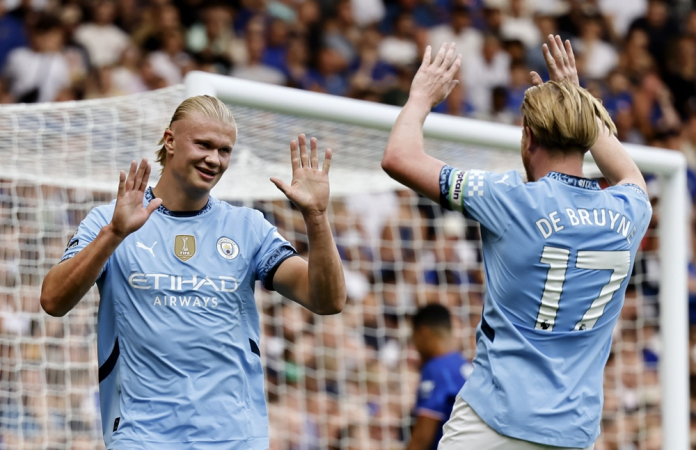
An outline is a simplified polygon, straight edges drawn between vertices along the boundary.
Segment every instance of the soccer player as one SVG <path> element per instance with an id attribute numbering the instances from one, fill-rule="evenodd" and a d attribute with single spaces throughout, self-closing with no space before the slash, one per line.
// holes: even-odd
<path id="1" fill-rule="evenodd" d="M 456 348 L 456 344 L 453 340 L 450 311 L 445 306 L 438 304 L 430 304 L 419 309 L 412 319 L 413 334 L 412 339 L 421 359 L 421 377 L 414 410 L 415 421 L 407 450 L 421 450 L 436 449 L 441 438 L 443 425 L 449 418 L 457 395 L 465 381 L 465 376 L 471 371 L 471 365 Z"/>
<path id="2" fill-rule="evenodd" d="M 547 449 L 551 447 L 591 449 L 599 434 L 603 400 L 603 372 L 610 350 L 612 331 L 618 319 L 639 243 L 647 228 L 652 213 L 642 174 L 614 135 L 615 127 L 602 105 L 585 90 L 579 87 L 572 48 L 553 35 L 543 49 L 552 80 L 543 84 L 537 73 L 531 74 L 535 85 L 527 90 L 521 109 L 523 120 L 521 154 L 527 177 L 526 184 L 516 171 L 497 173 L 453 168 L 424 153 L 422 125 L 430 109 L 444 99 L 455 85 L 461 61 L 452 45 L 443 45 L 432 61 L 429 47 L 412 83 L 409 100 L 398 117 L 387 144 L 381 165 L 393 178 L 446 207 L 460 212 L 480 223 L 487 290 L 481 322 L 477 328 L 477 347 L 473 370 L 457 398 L 450 420 L 446 423 L 439 449 Z M 596 181 L 582 177 L 583 155 L 589 150 L 611 187 L 601 190 Z"/>
<path id="3" fill-rule="evenodd" d="M 98 360 L 103 433 L 107 449 L 130 450 L 185 449 L 208 450 L 265 449 L 269 446 L 268 424 L 259 347 L 259 317 L 253 293 L 256 280 L 318 314 L 340 313 L 346 300 L 342 268 L 326 214 L 329 197 L 328 175 L 332 151 L 327 149 L 320 169 L 316 139 L 311 138 L 309 152 L 304 134 L 290 144 L 293 177 L 291 186 L 276 178 L 270 179 L 298 208 L 304 216 L 309 244 L 308 260 L 298 257 L 295 250 L 258 211 L 230 205 L 210 197 L 210 191 L 226 171 L 237 135 L 236 124 L 229 109 L 215 97 L 201 96 L 187 99 L 178 106 L 163 137 L 157 159 L 162 166 L 162 176 L 154 188 L 147 187 L 151 169 L 146 159 L 132 163 L 128 175 L 121 171 L 116 202 L 91 210 L 70 241 L 61 262 L 49 271 L 42 285 L 41 305 L 49 315 L 62 316 L 72 309 L 96 281 L 101 297 L 98 315 Z"/>

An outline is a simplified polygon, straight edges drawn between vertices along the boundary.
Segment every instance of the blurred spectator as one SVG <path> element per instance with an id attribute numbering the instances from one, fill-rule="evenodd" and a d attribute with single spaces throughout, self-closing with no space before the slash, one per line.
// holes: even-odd
<path id="1" fill-rule="evenodd" d="M 419 28 L 431 28 L 440 22 L 433 4 L 420 0 L 385 0 L 386 10 L 385 16 L 378 29 L 386 35 L 392 35 L 397 33 L 396 27 L 398 22 L 398 16 L 405 14 L 410 15 L 415 25 Z"/>
<path id="2" fill-rule="evenodd" d="M 539 30 L 532 17 L 532 10 L 525 4 L 530 0 L 510 0 L 509 3 L 508 13 L 502 18 L 501 33 L 501 37 L 506 40 L 517 39 L 523 42 L 526 47 L 530 49 L 537 49 L 540 45 L 542 37 Z"/>
<path id="3" fill-rule="evenodd" d="M 688 163 L 690 169 L 693 170 L 696 168 L 696 100 L 692 99 L 688 102 L 687 112 L 687 117 L 684 123 L 685 125 L 683 133 L 684 137 L 681 150 L 683 151 Z M 696 259 L 696 251 L 694 251 L 693 257 Z M 696 239 L 692 242 L 696 245 Z"/>
<path id="4" fill-rule="evenodd" d="M 82 11 L 77 5 L 69 4 L 63 7 L 60 12 L 60 18 L 63 25 L 64 40 L 65 44 L 63 51 L 69 66 L 71 85 L 80 90 L 86 78 L 91 66 L 89 55 L 87 49 L 75 40 L 75 30 L 80 26 L 82 19 Z"/>
<path id="5" fill-rule="evenodd" d="M 132 34 L 141 19 L 143 15 L 143 7 L 144 5 L 136 0 L 116 0 L 116 16 L 115 25 L 129 34 Z M 160 18 L 164 21 L 165 17 Z"/>
<path id="6" fill-rule="evenodd" d="M 28 41 L 23 22 L 12 15 L 7 13 L 3 2 L 0 2 L 0 68 L 2 68 L 8 56 L 14 49 L 28 45 Z"/>
<path id="7" fill-rule="evenodd" d="M 672 94 L 674 105 L 681 118 L 686 118 L 688 114 L 688 105 L 696 96 L 696 40 L 692 37 L 683 35 L 673 41 L 672 49 L 667 66 L 667 73 L 664 74 L 664 80 Z"/>
<path id="8" fill-rule="evenodd" d="M 286 77 L 281 71 L 262 62 L 265 48 L 264 30 L 263 24 L 259 22 L 262 18 L 255 18 L 248 22 L 245 38 L 247 52 L 247 59 L 245 63 L 236 65 L 230 74 L 231 76 L 250 80 L 254 80 L 271 84 L 285 85 L 286 81 Z"/>
<path id="9" fill-rule="evenodd" d="M 667 51 L 667 47 L 671 38 L 679 29 L 678 23 L 670 17 L 670 13 L 665 0 L 649 0 L 645 16 L 636 19 L 630 26 L 631 29 L 642 29 L 647 33 L 649 41 L 648 47 L 649 51 L 661 69 L 665 69 L 667 61 L 666 58 Z"/>
<path id="10" fill-rule="evenodd" d="M 99 0 L 93 5 L 92 18 L 92 22 L 79 26 L 75 31 L 75 41 L 82 45 L 88 51 L 91 65 L 96 68 L 114 64 L 120 59 L 121 54 L 130 43 L 130 39 L 128 35 L 114 24 L 116 9 L 115 3 L 111 0 Z"/>
<path id="11" fill-rule="evenodd" d="M 290 36 L 287 23 L 279 19 L 274 19 L 268 26 L 267 37 L 261 36 L 265 41 L 265 49 L 263 54 L 262 61 L 265 65 L 269 66 L 284 72 L 286 71 L 286 65 L 288 46 L 288 40 Z"/>
<path id="12" fill-rule="evenodd" d="M 474 114 L 474 117 L 483 120 L 511 125 L 515 123 L 516 114 L 508 108 L 509 101 L 510 102 L 508 90 L 503 86 L 495 86 L 491 92 L 491 102 L 490 106 L 486 111 L 482 111 Z"/>
<path id="13" fill-rule="evenodd" d="M 506 109 L 512 113 L 516 121 L 520 116 L 519 111 L 523 101 L 526 90 L 530 87 L 529 74 L 529 70 L 522 62 L 516 62 L 510 65 L 510 81 L 509 86 L 507 89 L 507 100 Z"/>
<path id="14" fill-rule="evenodd" d="M 161 49 L 150 54 L 149 61 L 152 66 L 152 70 L 159 76 L 166 81 L 167 85 L 174 85 L 182 82 L 184 74 L 193 69 L 193 59 L 184 50 L 184 36 L 178 28 L 173 28 L 162 32 L 162 45 Z M 263 78 L 258 81 L 265 81 Z"/>
<path id="15" fill-rule="evenodd" d="M 625 41 L 624 49 L 619 60 L 619 67 L 629 78 L 632 82 L 637 84 L 646 73 L 657 68 L 656 64 L 650 53 L 648 48 L 649 42 L 649 38 L 646 32 L 638 27 L 629 31 Z"/>
<path id="16" fill-rule="evenodd" d="M 145 50 L 151 51 L 160 49 L 163 44 L 162 39 L 166 33 L 173 30 L 177 30 L 181 32 L 186 30 L 182 28 L 179 11 L 173 4 L 165 4 L 161 5 L 153 5 L 145 10 L 140 20 L 138 25 L 130 34 L 135 45 Z"/>
<path id="17" fill-rule="evenodd" d="M 444 102 L 433 109 L 436 112 L 444 113 L 457 116 L 473 116 L 475 112 L 473 107 L 468 99 L 465 85 L 460 82 L 455 86 L 450 94 Z"/>
<path id="18" fill-rule="evenodd" d="M 494 35 L 490 34 L 485 36 L 481 53 L 475 53 L 466 58 L 462 64 L 462 79 L 470 96 L 470 101 L 476 112 L 484 114 L 491 112 L 492 98 L 492 91 L 495 86 L 504 86 L 508 84 L 509 78 L 510 56 L 502 50 L 499 39 Z"/>
<path id="19" fill-rule="evenodd" d="M 358 26 L 365 27 L 379 22 L 384 18 L 385 12 L 384 3 L 380 0 L 351 0 L 352 13 Z"/>
<path id="20" fill-rule="evenodd" d="M 113 68 L 109 66 L 92 69 L 93 70 L 86 83 L 84 97 L 85 99 L 114 97 L 124 95 L 127 93 L 119 89 L 119 86 L 114 83 L 113 74 Z"/>
<path id="21" fill-rule="evenodd" d="M 618 59 L 617 54 L 613 47 L 602 40 L 602 17 L 596 14 L 591 16 L 586 17 L 580 28 L 580 34 L 579 38 L 573 40 L 573 48 L 577 50 L 576 58 L 581 60 L 582 71 L 578 75 L 591 79 L 599 79 L 603 78 L 616 66 Z"/>
<path id="22" fill-rule="evenodd" d="M 53 15 L 43 14 L 36 21 L 30 33 L 31 48 L 22 47 L 12 50 L 3 71 L 3 78 L 7 80 L 10 92 L 18 102 L 30 103 L 39 102 L 49 102 L 56 99 L 60 91 L 68 87 L 70 83 L 70 75 L 67 60 L 61 52 L 63 48 L 63 38 L 62 25 L 59 19 Z"/>
<path id="23" fill-rule="evenodd" d="M 329 47 L 324 47 L 319 50 L 315 60 L 314 66 L 307 71 L 301 83 L 303 88 L 314 91 L 328 93 L 335 95 L 345 95 L 348 91 L 348 82 L 344 73 L 347 67 L 347 62 L 343 57 L 341 53 L 334 49 Z"/>
<path id="24" fill-rule="evenodd" d="M 130 46 L 123 51 L 119 65 L 113 69 L 111 77 L 116 89 L 122 92 L 126 95 L 130 94 L 134 94 L 147 91 L 148 89 L 141 76 L 140 71 L 143 58 L 139 49 L 134 46 Z"/>
<path id="25" fill-rule="evenodd" d="M 386 89 L 393 84 L 395 76 L 395 70 L 392 66 L 381 59 L 379 55 L 378 46 L 381 38 L 377 32 L 373 30 L 367 30 L 362 36 L 359 46 L 359 54 L 358 59 L 353 68 L 354 73 L 351 79 L 351 84 L 352 88 L 358 91 L 369 91 L 375 94 L 381 93 Z"/>
<path id="26" fill-rule="evenodd" d="M 357 47 L 361 37 L 361 33 L 354 21 L 351 7 L 350 0 L 340 0 L 335 7 L 336 11 L 335 16 L 324 23 L 323 36 L 325 45 L 333 48 L 341 53 L 343 58 L 350 64 L 354 63 L 357 57 Z"/>
<path id="27" fill-rule="evenodd" d="M 300 38 L 292 38 L 288 44 L 288 48 L 285 61 L 285 72 L 288 79 L 288 84 L 294 87 L 300 87 L 302 80 L 306 77 L 309 57 L 309 52 L 305 40 Z"/>
<path id="28" fill-rule="evenodd" d="M 434 27 L 429 30 L 428 43 L 432 48 L 435 53 L 443 43 L 450 42 L 456 43 L 457 52 L 461 53 L 465 56 L 475 54 L 480 52 L 483 44 L 483 38 L 481 32 L 472 26 L 472 21 L 471 14 L 468 8 L 457 4 L 450 13 L 450 20 L 448 24 L 444 24 Z"/>
<path id="29" fill-rule="evenodd" d="M 224 4 L 212 3 L 205 7 L 201 13 L 204 21 L 195 23 L 190 27 L 187 36 L 187 47 L 192 53 L 201 55 L 215 62 L 219 67 L 220 73 L 228 73 L 234 61 L 242 61 L 246 58 L 244 42 L 237 38 L 232 27 L 232 13 L 230 8 Z"/>
<path id="30" fill-rule="evenodd" d="M 380 59 L 394 66 L 406 66 L 417 62 L 419 58 L 418 49 L 415 40 L 415 24 L 413 17 L 410 13 L 405 12 L 398 15 L 394 22 L 394 34 L 383 39 L 379 47 L 379 51 Z"/>
<path id="31" fill-rule="evenodd" d="M 633 0 L 629 1 L 621 0 L 599 0 L 599 7 L 602 12 L 609 20 L 612 25 L 613 36 L 625 36 L 632 22 L 637 18 L 641 16 L 645 13 L 647 6 L 647 0 Z"/>
<path id="32" fill-rule="evenodd" d="M 681 127 L 679 117 L 673 106 L 670 92 L 655 72 L 650 72 L 644 76 L 634 96 L 634 105 L 637 125 L 643 135 L 649 143 L 653 140 L 658 138 L 660 134 L 677 130 Z"/>
<path id="33" fill-rule="evenodd" d="M 506 3 L 505 0 L 485 0 L 484 3 L 483 13 L 484 23 L 484 29 L 488 32 L 500 38 L 501 36 L 501 31 L 503 20 L 503 16 L 502 9 Z"/>
<path id="34" fill-rule="evenodd" d="M 568 0 L 568 11 L 557 18 L 557 22 L 559 31 L 564 39 L 568 39 L 580 36 L 581 29 L 586 17 L 596 16 L 601 13 L 596 0 Z M 604 21 L 602 28 L 601 38 L 607 37 L 609 28 Z"/>

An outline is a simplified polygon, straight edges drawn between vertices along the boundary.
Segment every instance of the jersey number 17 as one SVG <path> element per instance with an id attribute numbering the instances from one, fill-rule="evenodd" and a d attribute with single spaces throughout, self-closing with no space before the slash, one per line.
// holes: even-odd
<path id="1" fill-rule="evenodd" d="M 604 270 L 611 271 L 610 279 L 603 287 L 584 314 L 580 321 L 575 325 L 574 330 L 584 330 L 591 329 L 603 314 L 606 306 L 629 273 L 630 267 L 630 251 L 578 251 L 575 265 L 575 269 L 586 270 Z M 549 266 L 535 328 L 539 330 L 553 331 L 562 295 L 570 258 L 570 250 L 556 247 L 544 246 L 540 262 Z"/>

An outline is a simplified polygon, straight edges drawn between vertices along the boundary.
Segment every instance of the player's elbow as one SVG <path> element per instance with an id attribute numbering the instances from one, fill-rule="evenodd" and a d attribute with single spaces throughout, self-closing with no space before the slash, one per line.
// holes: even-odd
<path id="1" fill-rule="evenodd" d="M 49 271 L 42 284 L 40 299 L 41 308 L 49 315 L 56 317 L 63 317 L 69 310 L 64 307 L 65 303 L 59 293 L 59 286 L 56 285 L 54 274 Z"/>
<path id="2" fill-rule="evenodd" d="M 56 297 L 49 294 L 46 289 L 42 289 L 42 292 L 40 298 L 40 304 L 42 308 L 48 315 L 56 317 L 61 317 L 65 315 L 67 311 L 60 307 L 60 302 Z"/>
<path id="3" fill-rule="evenodd" d="M 393 178 L 398 171 L 399 162 L 397 157 L 393 157 L 394 153 L 390 151 L 389 146 L 387 148 L 382 159 L 381 164 L 382 169 L 391 177 Z"/>
<path id="4" fill-rule="evenodd" d="M 329 315 L 334 315 L 338 314 L 342 312 L 346 302 L 346 298 L 345 294 L 343 294 L 333 298 L 330 302 L 325 302 L 321 305 L 315 308 L 314 308 L 313 312 L 318 315 L 326 316 Z"/>

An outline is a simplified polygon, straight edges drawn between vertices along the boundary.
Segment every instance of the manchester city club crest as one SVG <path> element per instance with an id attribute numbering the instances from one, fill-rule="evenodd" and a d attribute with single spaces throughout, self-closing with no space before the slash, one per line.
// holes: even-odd
<path id="1" fill-rule="evenodd" d="M 174 248 L 174 252 L 176 257 L 185 262 L 192 258 L 196 252 L 196 243 L 194 235 L 176 235 L 175 239 Z"/>
<path id="2" fill-rule="evenodd" d="M 231 260 L 237 257 L 239 253 L 239 248 L 237 244 L 231 239 L 226 237 L 221 237 L 217 242 L 217 251 L 222 257 L 226 259 Z"/>

